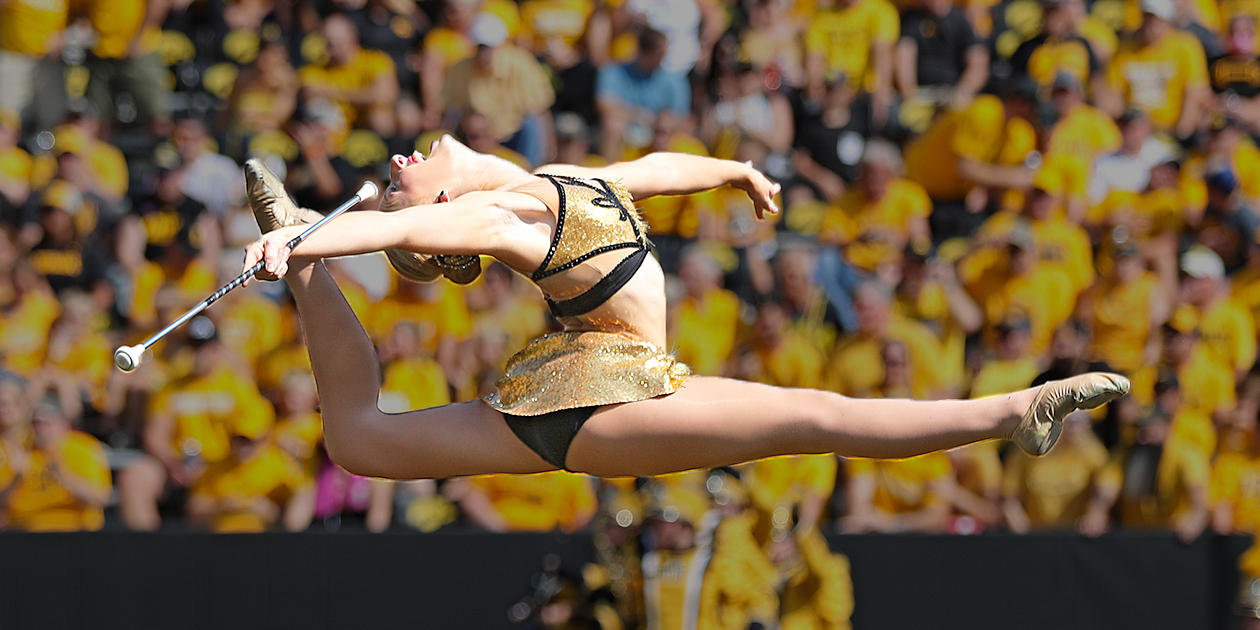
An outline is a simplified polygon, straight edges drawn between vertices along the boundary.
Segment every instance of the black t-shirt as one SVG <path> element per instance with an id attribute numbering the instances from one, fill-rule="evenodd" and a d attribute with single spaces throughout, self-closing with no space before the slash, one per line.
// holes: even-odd
<path id="1" fill-rule="evenodd" d="M 342 202 L 344 198 L 356 190 L 364 171 L 356 167 L 340 156 L 333 156 L 328 161 L 341 182 L 342 189 L 329 198 L 322 197 L 308 168 L 302 159 L 292 167 L 299 171 L 294 178 L 296 184 L 288 188 L 297 205 L 324 213 L 329 212 Z"/>
<path id="2" fill-rule="evenodd" d="M 407 57 L 418 50 L 420 41 L 424 34 L 414 20 L 408 16 L 386 11 L 374 11 L 369 7 L 365 7 L 348 14 L 356 26 L 360 35 L 360 43 L 363 48 L 378 50 L 387 53 L 395 63 L 402 94 L 418 99 L 419 80 L 418 73 L 412 70 L 408 65 Z"/>
<path id="3" fill-rule="evenodd" d="M 91 242 L 82 245 L 58 246 L 42 241 L 29 252 L 28 260 L 32 270 L 44 277 L 55 292 L 59 292 L 67 288 L 76 288 L 87 292 L 103 276 L 109 260 L 99 243 Z"/>
<path id="4" fill-rule="evenodd" d="M 1213 90 L 1219 94 L 1235 94 L 1243 98 L 1253 98 L 1260 94 L 1260 57 L 1252 56 L 1238 56 L 1226 55 L 1213 58 L 1209 61 L 1209 79 Z"/>
<path id="5" fill-rule="evenodd" d="M 588 59 L 584 59 L 578 63 L 557 72 L 553 78 L 556 96 L 552 112 L 572 112 L 578 114 L 589 125 L 594 126 L 598 121 L 595 103 L 595 89 L 599 69 Z"/>
<path id="6" fill-rule="evenodd" d="M 917 76 L 919 86 L 955 85 L 965 69 L 967 51 L 979 42 L 967 19 L 957 7 L 952 7 L 943 17 L 921 8 L 910 9 L 902 14 L 901 21 L 902 38 L 914 41 L 917 46 Z"/>
<path id="7" fill-rule="evenodd" d="M 187 247 L 195 251 L 201 248 L 193 229 L 201 215 L 206 212 L 206 207 L 201 203 L 186 197 L 179 203 L 167 203 L 155 197 L 150 197 L 143 200 L 135 206 L 133 211 L 145 225 L 148 238 L 144 255 L 148 260 L 156 262 L 161 261 L 170 247 L 178 245 Z"/>
<path id="8" fill-rule="evenodd" d="M 868 99 L 858 98 L 850 107 L 850 120 L 844 126 L 832 128 L 824 123 L 820 112 L 813 111 L 798 102 L 796 108 L 796 136 L 794 145 L 798 150 L 806 152 L 814 161 L 841 177 L 845 182 L 857 181 L 858 167 L 865 145 L 865 138 L 872 136 L 875 132 Z"/>

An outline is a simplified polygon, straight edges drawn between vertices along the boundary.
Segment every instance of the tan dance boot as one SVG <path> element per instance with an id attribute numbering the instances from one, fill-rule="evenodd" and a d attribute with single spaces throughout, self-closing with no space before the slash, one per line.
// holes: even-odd
<path id="1" fill-rule="evenodd" d="M 1035 399 L 1011 437 L 1024 451 L 1034 456 L 1045 455 L 1057 441 L 1062 431 L 1064 418 L 1076 409 L 1092 409 L 1128 393 L 1130 386 L 1129 379 L 1117 374 L 1093 372 L 1043 384 L 1038 392 Z"/>
<path id="2" fill-rule="evenodd" d="M 265 234 L 280 228 L 303 224 L 314 224 L 324 217 L 315 211 L 299 207 L 288 195 L 279 179 L 258 159 L 248 159 L 245 164 L 247 197 L 261 231 Z"/>

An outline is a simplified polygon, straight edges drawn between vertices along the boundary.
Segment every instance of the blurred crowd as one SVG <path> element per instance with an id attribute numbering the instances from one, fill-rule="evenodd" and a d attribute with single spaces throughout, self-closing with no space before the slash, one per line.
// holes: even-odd
<path id="1" fill-rule="evenodd" d="M 1260 524 L 1260 370 L 1256 369 L 1260 308 L 1260 47 L 1257 6 L 1229 0 L 489 0 L 0 0 L 0 344 L 0 526 L 26 530 L 198 527 L 219 531 L 473 527 L 494 531 L 593 530 L 612 563 L 633 539 L 646 545 L 638 567 L 685 581 L 692 568 L 671 554 L 686 549 L 721 567 L 712 539 L 746 521 L 750 548 L 782 591 L 795 571 L 839 571 L 817 550 L 817 532 L 956 532 L 1165 528 L 1190 541 L 1206 531 L 1253 533 Z M 351 476 L 328 462 L 301 328 L 283 284 L 251 283 L 160 343 L 135 373 L 111 368 L 111 348 L 138 343 L 240 272 L 241 246 L 259 235 L 245 200 L 240 163 L 253 156 L 267 162 L 301 205 L 326 212 L 368 180 L 384 181 L 389 154 L 422 151 L 442 133 L 531 169 L 554 162 L 595 166 L 666 150 L 749 161 L 782 185 L 781 215 L 759 224 L 744 194 L 730 189 L 639 202 L 668 281 L 670 349 L 697 373 L 836 391 L 853 397 L 971 398 L 996 395 L 1089 370 L 1112 369 L 1132 378 L 1133 394 L 1099 411 L 1071 415 L 1059 446 L 1035 460 L 996 441 L 900 461 L 799 457 L 665 480 L 599 481 L 567 473 L 394 483 Z M 484 395 L 513 351 L 555 326 L 537 289 L 502 265 L 490 265 L 474 284 L 412 283 L 393 274 L 380 255 L 331 261 L 332 271 L 380 352 L 385 411 L 427 407 Z"/>

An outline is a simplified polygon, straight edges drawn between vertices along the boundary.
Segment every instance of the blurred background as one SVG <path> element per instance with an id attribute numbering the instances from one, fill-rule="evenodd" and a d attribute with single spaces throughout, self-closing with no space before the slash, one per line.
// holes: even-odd
<path id="1" fill-rule="evenodd" d="M 1260 369 L 1260 212 L 1260 4 L 1236 0 L 195 0 L 0 0 L 0 529 L 16 532 L 98 531 L 95 535 L 0 534 L 0 627 L 343 627 L 360 624 L 488 628 L 1260 627 L 1260 551 L 1243 553 L 1260 523 Z M 1133 394 L 1100 410 L 1070 416 L 1063 440 L 1047 457 L 1032 459 L 998 441 L 897 461 L 795 456 L 657 478 L 601 480 L 568 473 L 394 482 L 354 477 L 328 461 L 303 334 L 283 283 L 251 283 L 163 341 L 133 374 L 111 368 L 111 349 L 140 342 L 240 272 L 241 247 L 258 236 L 239 166 L 250 156 L 266 161 L 301 205 L 326 212 L 368 180 L 387 180 L 390 154 L 423 151 L 443 133 L 531 169 L 557 162 L 595 166 L 667 150 L 749 161 L 783 186 L 780 215 L 757 223 L 747 196 L 733 188 L 640 203 L 668 281 L 670 350 L 697 372 L 864 397 L 978 398 L 1101 368 L 1129 375 Z M 498 263 L 470 285 L 410 283 L 374 254 L 329 263 L 381 356 L 381 409 L 399 411 L 472 399 L 489 391 L 511 352 L 555 326 L 536 287 Z M 213 533 L 304 532 L 254 538 Z"/>

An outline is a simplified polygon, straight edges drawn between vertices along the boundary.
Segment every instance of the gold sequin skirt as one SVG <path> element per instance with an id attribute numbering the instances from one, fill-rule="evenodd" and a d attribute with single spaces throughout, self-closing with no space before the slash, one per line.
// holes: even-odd
<path id="1" fill-rule="evenodd" d="M 650 343 L 617 333 L 586 331 L 553 333 L 537 339 L 508 360 L 505 376 L 496 383 L 497 390 L 483 399 L 500 412 L 523 416 L 534 416 L 565 409 L 638 401 L 675 392 L 691 374 L 689 367 Z"/>

